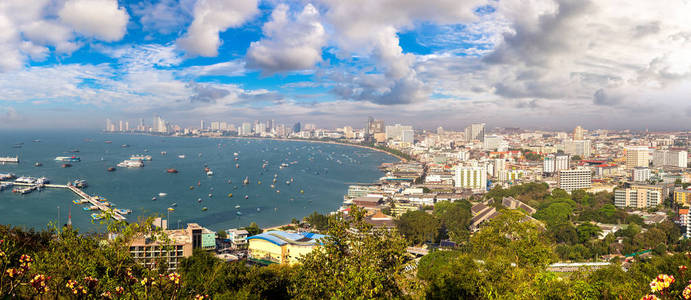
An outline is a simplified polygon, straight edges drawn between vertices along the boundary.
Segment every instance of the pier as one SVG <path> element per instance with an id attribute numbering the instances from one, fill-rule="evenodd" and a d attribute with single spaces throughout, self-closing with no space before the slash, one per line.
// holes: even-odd
<path id="1" fill-rule="evenodd" d="M 90 196 L 80 189 L 72 185 L 46 184 L 42 184 L 38 186 L 50 188 L 60 188 L 67 189 L 75 193 L 81 198 L 85 200 L 103 212 L 109 212 L 111 217 L 118 221 L 122 221 L 127 219 L 124 216 L 115 210 L 109 207 L 97 200 L 97 197 L 93 196 Z M 37 186 L 36 184 L 27 183 L 10 181 L 0 181 L 0 183 L 10 183 L 16 186 Z"/>

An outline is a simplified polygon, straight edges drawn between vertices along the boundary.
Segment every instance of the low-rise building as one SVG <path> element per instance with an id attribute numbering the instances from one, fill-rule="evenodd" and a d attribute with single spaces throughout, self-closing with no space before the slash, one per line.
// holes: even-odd
<path id="1" fill-rule="evenodd" d="M 130 244 L 130 253 L 137 262 L 149 268 L 154 266 L 162 262 L 167 263 L 169 271 L 177 269 L 179 263 L 183 258 L 191 256 L 194 249 L 214 250 L 216 246 L 215 241 L 215 233 L 195 223 L 189 223 L 186 229 L 170 230 L 163 230 L 163 235 L 157 236 L 152 235 L 135 237 Z M 163 239 L 164 235 L 168 239 Z"/>
<path id="2" fill-rule="evenodd" d="M 232 245 L 233 246 L 237 248 L 245 246 L 247 244 L 247 240 L 246 239 L 249 235 L 247 231 L 243 229 L 227 229 L 226 232 L 230 241 Z"/>
<path id="3" fill-rule="evenodd" d="M 649 185 L 632 185 L 628 188 L 615 189 L 614 194 L 614 203 L 616 207 L 623 208 L 628 207 L 641 209 L 651 207 L 657 207 L 664 200 L 663 195 L 663 189 L 661 186 Z"/>
<path id="4" fill-rule="evenodd" d="M 314 249 L 323 243 L 319 240 L 327 236 L 314 233 L 292 233 L 281 231 L 270 231 L 255 235 L 247 238 L 249 243 L 248 252 L 248 260 L 262 264 L 293 264 L 297 262 L 301 256 L 308 254 Z"/>
<path id="5" fill-rule="evenodd" d="M 691 190 L 687 189 L 688 190 L 680 189 L 675 189 L 673 193 L 673 198 L 675 202 L 676 203 L 683 206 L 689 206 L 691 201 Z"/>

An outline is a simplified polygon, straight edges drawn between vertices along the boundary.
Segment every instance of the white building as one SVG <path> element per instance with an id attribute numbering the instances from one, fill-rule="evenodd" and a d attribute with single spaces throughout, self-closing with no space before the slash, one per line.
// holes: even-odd
<path id="1" fill-rule="evenodd" d="M 585 169 L 563 170 L 558 171 L 558 184 L 560 188 L 570 193 L 572 191 L 579 189 L 587 189 L 591 187 L 591 181 L 592 177 L 591 170 L 583 168 Z"/>
<path id="2" fill-rule="evenodd" d="M 556 154 L 558 155 L 552 154 L 545 156 L 543 163 L 543 173 L 555 173 L 561 170 L 565 170 L 569 169 L 570 159 L 570 155 L 564 155 Z"/>
<path id="3" fill-rule="evenodd" d="M 508 147 L 508 143 L 505 141 L 503 136 L 493 135 L 487 135 L 489 136 L 485 136 L 483 148 L 486 150 L 497 151 L 505 151 Z"/>
<path id="4" fill-rule="evenodd" d="M 403 138 L 404 131 L 411 131 L 413 130 L 412 126 L 403 125 L 399 124 L 396 124 L 392 126 L 385 126 L 385 136 L 387 140 L 390 139 L 396 141 L 403 141 L 404 136 Z M 410 138 L 410 139 L 412 143 L 412 138 Z"/>
<path id="5" fill-rule="evenodd" d="M 651 176 L 651 172 L 649 168 L 645 167 L 636 167 L 632 169 L 632 180 L 636 182 L 644 182 L 649 180 Z"/>
<path id="6" fill-rule="evenodd" d="M 485 167 L 475 166 L 457 166 L 455 172 L 455 177 L 454 179 L 455 187 L 460 188 L 470 189 L 476 192 L 482 192 L 486 191 L 487 183 L 487 173 Z"/>
<path id="7" fill-rule="evenodd" d="M 577 155 L 583 158 L 591 157 L 591 140 L 573 140 L 571 141 L 564 141 L 564 153 L 572 155 Z"/>
<path id="8" fill-rule="evenodd" d="M 240 128 L 239 129 L 239 135 L 244 136 L 248 136 L 252 135 L 252 124 L 248 122 L 243 122 Z"/>
<path id="9" fill-rule="evenodd" d="M 686 151 L 660 150 L 656 150 L 653 154 L 653 166 L 656 167 L 670 166 L 682 168 L 686 168 L 688 161 L 688 152 Z"/>

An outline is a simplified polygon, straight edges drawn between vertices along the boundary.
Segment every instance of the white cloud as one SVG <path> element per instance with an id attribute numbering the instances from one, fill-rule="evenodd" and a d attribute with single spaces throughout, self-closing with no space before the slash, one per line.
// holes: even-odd
<path id="1" fill-rule="evenodd" d="M 119 7 L 117 0 L 68 0 L 58 13 L 62 22 L 69 25 L 76 31 L 88 37 L 94 37 L 104 41 L 117 41 L 123 38 L 126 32 L 129 15 L 124 7 Z"/>
<path id="2" fill-rule="evenodd" d="M 191 17 L 191 13 L 193 9 L 194 0 L 183 0 L 179 1 L 173 0 L 163 0 L 156 2 L 142 1 L 131 6 L 133 14 L 140 16 L 139 21 L 143 27 L 143 30 L 147 32 L 157 32 L 163 34 L 168 34 L 178 32 L 183 24 L 187 23 Z"/>
<path id="3" fill-rule="evenodd" d="M 246 56 L 250 67 L 260 68 L 264 74 L 272 74 L 277 72 L 292 71 L 310 69 L 321 60 L 321 49 L 326 45 L 326 32 L 319 19 L 319 12 L 313 5 L 307 4 L 301 12 L 292 18 L 289 15 L 289 6 L 281 4 L 274 9 L 270 21 L 264 24 L 263 28 L 264 38 L 256 42 L 252 42 Z"/>
<path id="4" fill-rule="evenodd" d="M 228 1 L 222 0 L 199 0 L 194 7 L 194 19 L 185 36 L 178 40 L 180 47 L 192 55 L 197 55 L 210 57 L 217 56 L 219 48 L 222 42 L 219 37 L 219 33 L 231 27 L 237 27 L 243 24 L 259 12 L 257 0 Z"/>

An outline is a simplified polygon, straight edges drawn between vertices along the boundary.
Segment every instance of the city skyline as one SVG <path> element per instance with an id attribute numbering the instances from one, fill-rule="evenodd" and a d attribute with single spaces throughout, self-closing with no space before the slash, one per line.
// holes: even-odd
<path id="1" fill-rule="evenodd" d="M 184 126 L 192 126 L 202 119 L 218 119 L 237 124 L 245 120 L 270 118 L 285 124 L 316 123 L 326 127 L 354 126 L 371 115 L 388 122 L 430 129 L 440 126 L 460 129 L 472 123 L 486 123 L 488 127 L 512 127 L 567 130 L 579 125 L 590 128 L 653 130 L 688 130 L 691 108 L 687 95 L 691 89 L 691 61 L 687 54 L 691 25 L 686 20 L 687 2 L 647 3 L 576 1 L 432 1 L 399 3 L 392 1 L 243 1 L 235 3 L 213 0 L 116 1 L 112 0 L 48 0 L 27 4 L 23 1 L 10 0 L 0 3 L 0 19 L 4 20 L 0 40 L 0 128 L 102 128 L 103 119 L 148 119 L 154 114 L 164 115 Z"/>

